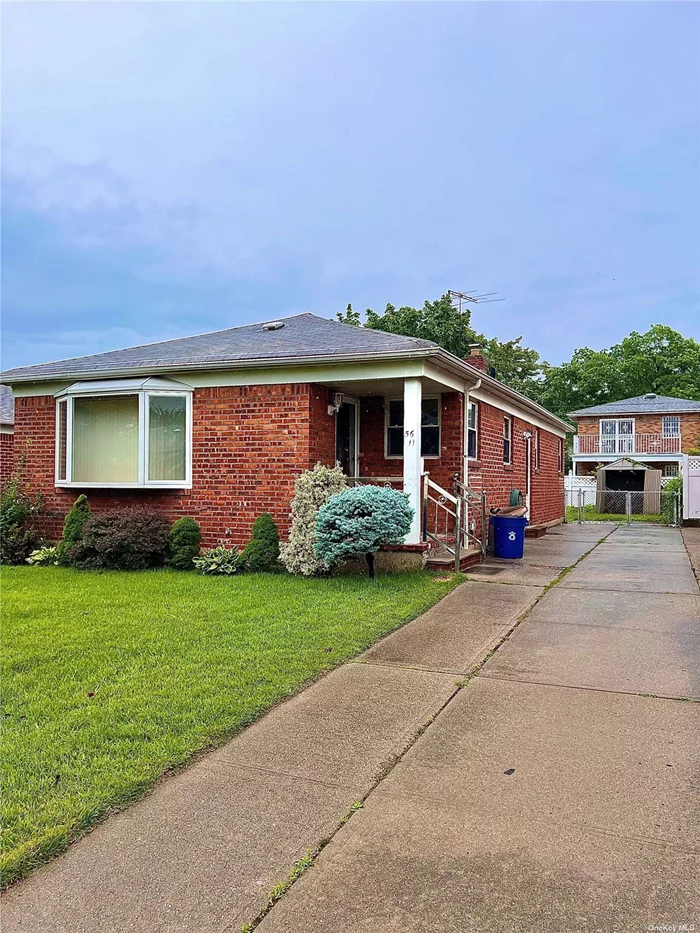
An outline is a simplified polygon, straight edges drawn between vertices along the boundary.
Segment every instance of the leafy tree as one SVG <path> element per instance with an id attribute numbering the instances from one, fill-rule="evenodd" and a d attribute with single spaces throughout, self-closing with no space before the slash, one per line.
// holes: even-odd
<path id="1" fill-rule="evenodd" d="M 279 562 L 280 540 L 277 526 L 269 513 L 262 513 L 254 522 L 252 530 L 252 538 L 242 553 L 242 559 L 246 570 L 257 572 L 268 572 L 281 569 Z"/>
<path id="2" fill-rule="evenodd" d="M 548 409 L 561 416 L 578 409 L 637 396 L 650 392 L 662 395 L 700 399 L 700 343 L 691 338 L 686 338 L 666 325 L 653 325 L 645 334 L 633 332 L 616 345 L 599 351 L 583 348 L 575 351 L 571 360 L 558 366 L 544 365 L 543 379 L 537 388 L 536 398 Z"/>
<path id="3" fill-rule="evenodd" d="M 521 345 L 522 336 L 510 341 L 502 342 L 495 338 L 486 341 L 483 348 L 483 352 L 488 362 L 489 366 L 494 368 L 498 379 L 510 387 L 531 397 L 536 395 L 538 384 L 544 364 L 540 359 L 539 352 Z"/>
<path id="4" fill-rule="evenodd" d="M 471 321 L 471 308 L 461 311 L 453 305 L 450 294 L 445 294 L 435 301 L 425 301 L 422 308 L 386 306 L 384 313 L 379 313 L 367 308 L 365 325 L 361 324 L 361 315 L 348 304 L 346 311 L 337 314 L 337 319 L 343 323 L 366 327 L 386 332 L 432 341 L 459 358 L 467 358 L 472 344 L 479 344 L 490 366 L 495 368 L 498 378 L 511 387 L 530 395 L 534 394 L 541 369 L 539 353 L 521 345 L 522 337 L 503 342 L 495 338 L 488 339 L 473 328 Z"/>
<path id="5" fill-rule="evenodd" d="M 414 512 L 410 505 L 406 494 L 393 489 L 374 486 L 356 486 L 335 495 L 319 510 L 316 522 L 316 536 L 315 547 L 317 555 L 326 565 L 330 566 L 361 553 L 365 553 L 370 577 L 374 577 L 374 554 L 382 544 L 401 544 L 409 531 Z"/>
<path id="6" fill-rule="evenodd" d="M 174 522 L 169 532 L 169 564 L 177 569 L 190 570 L 194 568 L 193 560 L 199 556 L 201 540 L 201 529 L 197 522 L 190 517 L 182 517 Z"/>

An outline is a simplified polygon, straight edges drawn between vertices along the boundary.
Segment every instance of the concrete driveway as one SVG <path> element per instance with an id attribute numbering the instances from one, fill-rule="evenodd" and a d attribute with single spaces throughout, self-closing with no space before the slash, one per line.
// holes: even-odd
<path id="1" fill-rule="evenodd" d="M 147 798 L 112 818 L 3 898 L 3 933 L 237 933 L 250 922 L 262 933 L 496 933 L 632 933 L 698 923 L 698 787 L 700 595 L 682 537 L 673 529 L 573 524 L 528 543 L 524 561 L 489 561 L 436 607 L 271 712 L 225 746 L 160 784 Z M 322 847 L 313 865 L 266 911 L 268 893 L 301 857 Z"/>
<path id="2" fill-rule="evenodd" d="M 572 556 L 579 545 L 592 552 L 543 596 L 529 615 L 457 695 L 322 852 L 314 865 L 262 921 L 259 933 L 462 933 L 488 931 L 503 933 L 628 933 L 700 927 L 699 825 L 697 756 L 700 728 L 700 692 L 700 610 L 698 588 L 679 530 L 641 527 L 615 529 L 573 525 L 528 546 L 525 562 L 476 572 L 482 580 L 541 581 L 540 567 L 559 567 L 561 554 Z M 411 625 L 393 639 L 406 641 Z"/>

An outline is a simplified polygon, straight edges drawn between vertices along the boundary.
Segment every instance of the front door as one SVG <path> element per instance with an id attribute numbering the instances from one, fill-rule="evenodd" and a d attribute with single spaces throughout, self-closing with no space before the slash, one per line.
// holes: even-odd
<path id="1" fill-rule="evenodd" d="M 340 464 L 346 476 L 354 477 L 358 475 L 359 435 L 359 401 L 348 397 L 344 397 L 336 416 L 336 459 Z"/>

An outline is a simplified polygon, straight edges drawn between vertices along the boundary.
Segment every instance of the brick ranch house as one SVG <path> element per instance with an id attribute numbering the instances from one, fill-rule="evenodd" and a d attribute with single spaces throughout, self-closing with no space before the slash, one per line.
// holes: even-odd
<path id="1" fill-rule="evenodd" d="M 507 505 L 512 488 L 523 491 L 532 525 L 546 526 L 563 520 L 564 443 L 567 424 L 487 373 L 485 361 L 477 352 L 465 362 L 430 342 L 346 325 L 305 313 L 282 320 L 7 371 L 1 376 L 15 394 L 15 463 L 22 463 L 24 480 L 31 489 L 43 493 L 47 508 L 45 534 L 57 539 L 65 515 L 78 493 L 85 492 L 94 511 L 126 504 L 142 503 L 162 510 L 171 520 L 189 514 L 201 524 L 204 546 L 246 543 L 255 517 L 268 510 L 286 536 L 296 475 L 319 461 L 329 465 L 339 460 L 347 475 L 391 483 L 408 494 L 416 515 L 405 544 L 420 547 L 423 540 L 421 497 L 424 473 L 450 493 L 456 477 L 472 490 L 485 490 L 488 507 Z M 480 509 L 472 508 L 467 527 L 480 535 Z"/>
<path id="2" fill-rule="evenodd" d="M 641 396 L 579 410 L 569 415 L 577 423 L 577 433 L 574 437 L 572 464 L 574 477 L 588 477 L 594 475 L 599 464 L 606 464 L 626 457 L 657 470 L 667 479 L 677 475 L 680 471 L 684 454 L 700 447 L 700 401 L 660 396 L 652 392 Z"/>

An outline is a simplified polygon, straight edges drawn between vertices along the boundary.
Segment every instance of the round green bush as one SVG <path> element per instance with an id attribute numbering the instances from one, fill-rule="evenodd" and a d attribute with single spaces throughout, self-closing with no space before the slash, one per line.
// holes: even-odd
<path id="1" fill-rule="evenodd" d="M 242 559 L 246 570 L 254 572 L 268 572 L 280 569 L 279 559 L 280 547 L 279 533 L 276 524 L 269 513 L 262 513 L 253 524 L 251 540 L 243 551 Z"/>
<path id="2" fill-rule="evenodd" d="M 330 566 L 362 553 L 366 555 L 370 576 L 374 576 L 374 553 L 383 544 L 401 544 L 409 531 L 414 512 L 405 493 L 390 488 L 367 485 L 350 488 L 334 496 L 319 510 L 317 518 L 315 548 L 320 559 Z"/>
<path id="3" fill-rule="evenodd" d="M 190 570 L 194 569 L 193 559 L 199 556 L 201 540 L 201 529 L 195 520 L 189 517 L 183 517 L 174 522 L 169 533 L 170 554 L 169 561 L 170 565 L 181 570 Z"/>

